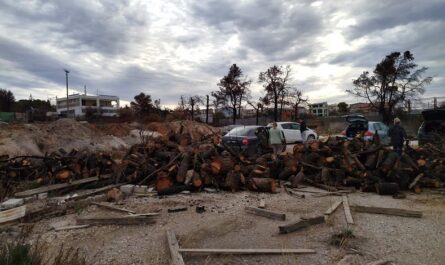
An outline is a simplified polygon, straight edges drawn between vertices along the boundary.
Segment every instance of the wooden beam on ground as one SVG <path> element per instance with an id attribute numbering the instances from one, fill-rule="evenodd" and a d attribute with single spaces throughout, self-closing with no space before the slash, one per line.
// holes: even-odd
<path id="1" fill-rule="evenodd" d="M 126 209 L 117 207 L 110 205 L 102 203 L 92 202 L 91 203 L 91 204 L 107 209 L 115 211 L 123 212 L 131 214 L 136 214 L 136 212 L 131 210 Z"/>
<path id="2" fill-rule="evenodd" d="M 63 183 L 45 186 L 34 189 L 27 190 L 22 192 L 14 193 L 15 197 L 27 197 L 38 194 L 56 190 L 72 187 L 83 184 L 94 182 L 99 180 L 99 177 L 89 177 L 91 178 L 86 178 L 78 180 L 73 181 L 70 183 Z"/>
<path id="3" fill-rule="evenodd" d="M 270 219 L 279 220 L 284 220 L 286 219 L 286 215 L 283 213 L 279 213 L 263 209 L 252 207 L 247 206 L 245 209 L 247 213 L 265 217 Z"/>
<path id="4" fill-rule="evenodd" d="M 385 265 L 391 262 L 390 260 L 376 260 L 378 261 L 374 261 L 366 264 L 367 265 Z"/>
<path id="5" fill-rule="evenodd" d="M 424 175 L 424 173 L 421 173 L 417 176 L 416 177 L 409 186 L 409 189 L 412 189 L 417 183 Z"/>
<path id="6" fill-rule="evenodd" d="M 346 195 L 343 195 L 342 200 L 343 205 L 345 214 L 346 220 L 348 224 L 354 224 L 353 218 L 350 210 L 348 198 Z"/>
<path id="7" fill-rule="evenodd" d="M 167 238 L 168 244 L 170 251 L 170 253 L 172 260 L 173 265 L 185 265 L 182 255 L 179 252 L 179 244 L 176 237 L 175 233 L 172 231 L 167 230 Z"/>
<path id="8" fill-rule="evenodd" d="M 109 217 L 80 217 L 76 219 L 76 223 L 80 225 L 84 224 L 95 225 L 132 225 L 147 224 L 151 224 L 155 223 L 154 217 L 153 219 L 152 216 L 137 216 L 127 215 L 129 216 Z"/>
<path id="9" fill-rule="evenodd" d="M 9 222 L 14 221 L 20 219 L 24 217 L 26 213 L 26 205 L 22 205 L 24 206 L 21 206 L 3 211 L 0 211 L 0 224 Z"/>
<path id="10" fill-rule="evenodd" d="M 279 226 L 279 229 L 280 233 L 288 233 L 300 230 L 309 226 L 315 225 L 316 224 L 320 224 L 325 222 L 325 217 L 323 216 L 317 216 L 317 217 L 305 219 L 306 220 L 301 220 L 295 223 L 282 226 Z"/>
<path id="11" fill-rule="evenodd" d="M 58 227 L 53 230 L 57 231 L 72 230 L 78 229 L 81 229 L 89 227 L 89 225 L 74 225 L 72 226 Z"/>
<path id="12" fill-rule="evenodd" d="M 219 254 L 238 255 L 242 255 L 263 254 L 309 254 L 316 253 L 316 251 L 312 249 L 192 249 L 180 248 L 179 251 L 181 253 L 207 254 Z"/>
<path id="13" fill-rule="evenodd" d="M 327 215 L 329 215 L 333 213 L 340 205 L 341 203 L 342 205 L 342 201 L 337 201 L 335 202 L 328 208 L 324 214 Z"/>
<path id="14" fill-rule="evenodd" d="M 421 218 L 423 214 L 421 211 L 408 210 L 395 208 L 388 208 L 374 207 L 360 206 L 356 205 L 351 207 L 357 212 L 368 213 L 379 214 L 390 215 L 408 217 Z"/>

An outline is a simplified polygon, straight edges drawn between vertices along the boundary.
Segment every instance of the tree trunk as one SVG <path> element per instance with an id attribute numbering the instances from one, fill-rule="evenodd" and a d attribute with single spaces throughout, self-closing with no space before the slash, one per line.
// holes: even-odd
<path id="1" fill-rule="evenodd" d="M 208 124 L 209 108 L 209 95 L 206 95 L 206 124 Z"/>
<path id="2" fill-rule="evenodd" d="M 233 114 L 233 124 L 236 124 L 236 117 L 237 111 L 235 110 L 237 110 L 236 106 L 232 108 Z"/>
<path id="3" fill-rule="evenodd" d="M 256 125 L 260 124 L 259 123 L 259 108 L 257 108 L 256 111 Z"/>
<path id="4" fill-rule="evenodd" d="M 275 97 L 274 102 L 274 121 L 278 121 L 278 101 L 277 97 Z"/>

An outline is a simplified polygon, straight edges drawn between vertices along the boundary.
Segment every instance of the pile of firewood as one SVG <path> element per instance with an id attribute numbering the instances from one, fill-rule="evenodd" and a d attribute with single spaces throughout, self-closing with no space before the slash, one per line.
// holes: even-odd
<path id="1" fill-rule="evenodd" d="M 280 185 L 280 181 L 290 181 L 289 186 L 296 187 L 303 181 L 311 185 L 331 191 L 353 187 L 362 191 L 396 195 L 402 190 L 412 189 L 419 192 L 421 187 L 441 187 L 445 177 L 445 155 L 438 150 L 423 148 L 414 149 L 407 146 L 401 158 L 388 147 L 381 144 L 377 137 L 372 141 L 363 141 L 358 138 L 351 140 L 330 137 L 325 141 L 315 141 L 294 146 L 293 154 L 284 154 L 275 159 L 268 153 L 249 158 L 236 153 L 227 146 L 221 144 L 216 134 L 193 140 L 188 133 L 172 133 L 166 137 L 151 139 L 145 139 L 143 143 L 132 146 L 124 158 L 118 173 L 119 181 L 140 184 L 153 184 L 160 195 L 177 193 L 185 190 L 198 191 L 206 187 L 211 187 L 233 191 L 245 189 L 268 192 L 275 192 Z"/>
<path id="2" fill-rule="evenodd" d="M 16 191 L 19 186 L 28 183 L 32 183 L 37 186 L 51 184 L 66 182 L 70 182 L 74 180 L 90 177 L 99 177 L 106 174 L 112 174 L 114 171 L 114 162 L 110 155 L 102 153 L 94 153 L 87 151 L 79 151 L 75 149 L 67 153 L 63 148 L 58 151 L 44 156 L 19 156 L 10 158 L 7 156 L 0 157 L 0 187 L 3 197 L 12 192 Z"/>

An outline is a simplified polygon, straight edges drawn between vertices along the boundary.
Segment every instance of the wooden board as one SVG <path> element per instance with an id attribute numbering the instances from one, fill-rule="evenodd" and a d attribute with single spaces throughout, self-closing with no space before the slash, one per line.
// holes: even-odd
<path id="1" fill-rule="evenodd" d="M 419 211 L 409 210 L 394 208 L 388 208 L 374 207 L 360 206 L 356 205 L 351 207 L 357 212 L 368 213 L 379 214 L 390 215 L 408 217 L 421 218 L 423 214 L 423 213 Z"/>
<path id="2" fill-rule="evenodd" d="M 26 205 L 21 206 L 3 211 L 0 212 L 0 224 L 5 223 L 23 218 L 25 216 L 26 212 Z"/>
<path id="3" fill-rule="evenodd" d="M 354 224 L 353 218 L 350 210 L 348 198 L 346 195 L 343 195 L 342 200 L 343 205 L 345 214 L 346 220 L 348 224 Z"/>
<path id="4" fill-rule="evenodd" d="M 34 189 L 27 190 L 22 192 L 15 193 L 14 195 L 17 197 L 27 197 L 38 194 L 61 189 L 65 188 L 72 187 L 83 184 L 94 182 L 99 180 L 99 177 L 89 177 L 91 178 L 86 178 L 78 180 L 73 181 L 70 183 L 63 183 L 45 186 Z"/>
<path id="5" fill-rule="evenodd" d="M 80 217 L 76 219 L 76 223 L 80 225 L 84 224 L 97 225 L 130 225 L 147 224 L 151 224 L 155 223 L 155 219 L 151 216 L 135 216 L 127 215 L 129 216 L 109 217 Z"/>
<path id="6" fill-rule="evenodd" d="M 280 213 L 274 212 L 268 210 L 252 207 L 247 206 L 245 209 L 247 213 L 265 217 L 271 219 L 280 220 L 284 220 L 286 219 L 286 215 L 284 213 Z"/>
<path id="7" fill-rule="evenodd" d="M 167 238 L 168 244 L 170 251 L 170 253 L 172 260 L 173 265 L 185 265 L 182 255 L 179 252 L 179 244 L 176 237 L 175 233 L 172 231 L 167 230 Z"/>
<path id="8" fill-rule="evenodd" d="M 329 215 L 333 213 L 340 205 L 341 203 L 342 205 L 342 201 L 337 201 L 335 202 L 328 208 L 324 214 L 327 215 Z"/>
<path id="9" fill-rule="evenodd" d="M 81 229 L 89 227 L 89 225 L 72 225 L 74 226 L 58 227 L 53 230 L 58 231 L 70 230 Z"/>
<path id="10" fill-rule="evenodd" d="M 421 173 L 417 176 L 416 177 L 409 186 L 409 189 L 412 189 L 417 183 L 424 175 L 424 173 Z"/>
<path id="11" fill-rule="evenodd" d="M 92 202 L 91 203 L 91 204 L 107 209 L 115 211 L 123 212 L 131 214 L 136 214 L 136 212 L 131 210 L 126 209 L 117 207 L 110 205 L 102 203 Z"/>
<path id="12" fill-rule="evenodd" d="M 192 249 L 180 248 L 179 251 L 181 253 L 185 253 L 208 254 L 218 254 L 241 255 L 262 254 L 309 254 L 316 253 L 316 251 L 312 249 Z"/>
<path id="13" fill-rule="evenodd" d="M 300 230 L 309 226 L 315 225 L 316 224 L 320 224 L 325 222 L 325 217 L 323 216 L 317 216 L 317 217 L 305 219 L 306 220 L 301 220 L 295 223 L 286 225 L 284 226 L 279 226 L 279 232 L 282 233 L 288 233 Z"/>
<path id="14" fill-rule="evenodd" d="M 125 185 L 125 183 L 120 183 L 122 184 L 116 184 L 108 185 L 104 187 L 99 188 L 85 191 L 86 192 L 81 193 L 74 197 L 69 197 L 71 198 L 66 199 L 66 201 L 75 201 L 77 200 L 86 198 L 100 193 L 106 192 L 111 189 L 117 187 L 122 186 L 120 185 Z"/>

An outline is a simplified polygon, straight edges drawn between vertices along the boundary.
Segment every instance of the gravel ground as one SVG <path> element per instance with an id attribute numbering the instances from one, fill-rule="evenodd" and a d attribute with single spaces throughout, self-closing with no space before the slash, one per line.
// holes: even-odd
<path id="1" fill-rule="evenodd" d="M 120 214 L 91 205 L 77 213 L 41 221 L 35 225 L 29 237 L 32 242 L 37 238 L 48 243 L 48 256 L 56 252 L 61 245 L 79 248 L 87 256 L 88 264 L 100 265 L 119 264 L 169 264 L 170 260 L 166 242 L 165 230 L 175 230 L 182 247 L 191 248 L 310 248 L 316 250 L 317 254 L 291 255 L 208 256 L 187 254 L 183 255 L 186 264 L 337 264 L 346 254 L 359 254 L 354 257 L 355 262 L 346 264 L 363 264 L 381 258 L 393 260 L 395 264 L 418 265 L 423 264 L 427 265 L 444 264 L 445 258 L 445 212 L 444 195 L 425 192 L 419 195 L 409 194 L 406 199 L 398 200 L 389 197 L 357 192 L 349 195 L 350 204 L 422 210 L 424 214 L 424 218 L 412 218 L 359 213 L 353 213 L 355 224 L 348 227 L 354 232 L 355 237 L 340 248 L 329 244 L 330 236 L 347 228 L 342 206 L 323 224 L 316 225 L 300 231 L 284 235 L 278 234 L 278 226 L 296 221 L 301 217 L 322 214 L 333 203 L 342 198 L 337 196 L 316 197 L 308 193 L 304 199 L 293 197 L 282 191 L 276 194 L 244 192 L 232 193 L 223 192 L 213 193 L 198 193 L 187 195 L 180 194 L 164 198 L 152 197 L 128 197 L 120 207 L 134 210 L 139 213 L 151 212 L 161 208 L 161 214 L 155 225 L 125 226 L 96 226 L 78 230 L 56 232 L 49 228 L 75 224 L 76 216 L 99 216 Z M 244 206 L 257 206 L 261 198 L 265 200 L 267 209 L 286 213 L 286 221 L 277 221 L 244 213 Z M 166 209 L 179 206 L 187 206 L 189 210 L 182 212 L 168 213 Z M 207 211 L 200 214 L 195 211 L 196 205 L 204 205 Z"/>

